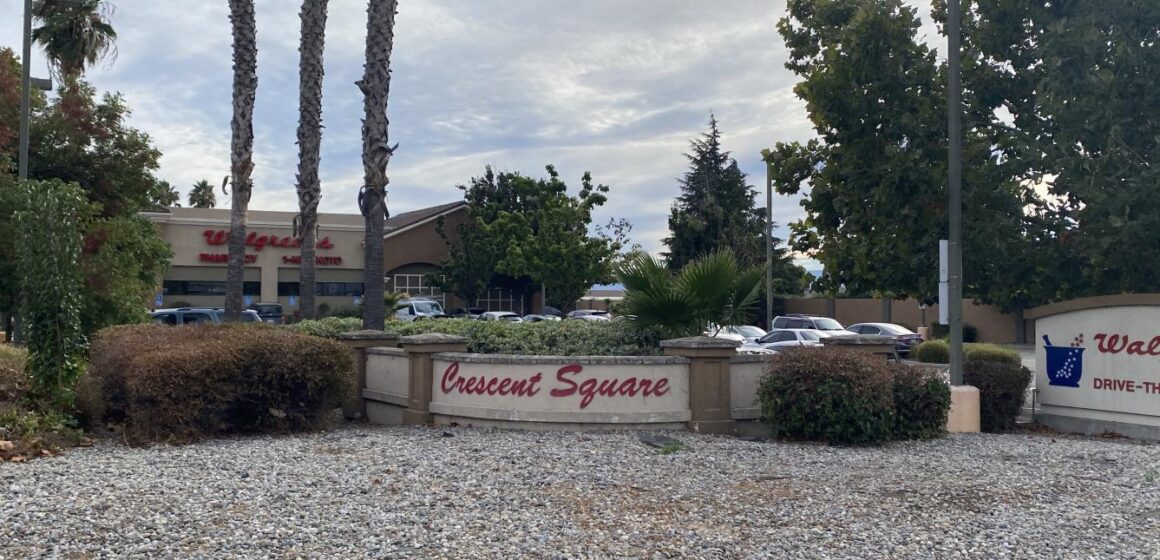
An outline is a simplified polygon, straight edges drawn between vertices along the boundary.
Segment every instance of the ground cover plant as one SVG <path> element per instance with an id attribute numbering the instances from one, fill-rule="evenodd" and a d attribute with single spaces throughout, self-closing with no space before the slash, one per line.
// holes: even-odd
<path id="1" fill-rule="evenodd" d="M 259 432 L 270 433 L 308 430 L 324 427 L 347 390 L 354 369 L 350 351 L 340 343 L 287 330 L 259 325 L 228 324 L 169 327 L 154 325 L 117 326 L 100 331 L 92 342 L 90 367 L 78 386 L 78 407 L 85 424 L 121 427 L 126 441 L 134 444 L 193 441 L 218 434 Z"/>

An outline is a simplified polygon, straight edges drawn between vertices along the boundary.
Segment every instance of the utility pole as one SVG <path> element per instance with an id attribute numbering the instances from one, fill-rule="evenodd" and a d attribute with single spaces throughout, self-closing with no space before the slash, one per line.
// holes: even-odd
<path id="1" fill-rule="evenodd" d="M 767 214 L 766 216 L 767 220 L 765 229 L 766 255 L 766 330 L 771 329 L 773 322 L 773 275 L 772 271 L 773 257 L 773 249 L 772 230 L 773 226 L 772 213 L 772 193 L 773 187 L 772 168 L 770 164 L 766 161 L 766 174 Z"/>
<path id="2" fill-rule="evenodd" d="M 959 0 L 948 0 L 948 63 L 949 77 L 948 100 L 948 145 L 949 231 L 948 254 L 949 260 L 948 313 L 950 337 L 950 381 L 952 385 L 963 385 L 962 272 L 962 216 L 962 177 L 961 84 L 960 80 L 961 64 L 961 14 Z"/>
<path id="3" fill-rule="evenodd" d="M 18 180 L 25 180 L 28 176 L 30 93 L 31 88 L 30 69 L 32 21 L 32 0 L 25 0 L 24 5 L 21 97 L 19 134 L 18 163 Z"/>

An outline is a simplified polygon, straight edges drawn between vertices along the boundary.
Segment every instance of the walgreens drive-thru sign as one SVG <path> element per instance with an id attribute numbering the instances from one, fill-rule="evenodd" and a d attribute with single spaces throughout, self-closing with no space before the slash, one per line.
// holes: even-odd
<path id="1" fill-rule="evenodd" d="M 1077 310 L 1039 318 L 1035 324 L 1038 338 L 1036 384 L 1043 413 L 1160 426 L 1160 307 L 1142 305 Z"/>

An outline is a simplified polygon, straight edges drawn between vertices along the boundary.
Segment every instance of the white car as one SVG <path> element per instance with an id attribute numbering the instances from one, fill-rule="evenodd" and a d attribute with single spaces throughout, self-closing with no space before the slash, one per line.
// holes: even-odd
<path id="1" fill-rule="evenodd" d="M 567 319 L 577 320 L 600 321 L 606 321 L 610 320 L 610 316 L 607 311 L 584 309 L 571 311 L 567 315 Z"/>
<path id="2" fill-rule="evenodd" d="M 767 349 L 778 350 L 800 347 L 823 347 L 822 341 L 830 335 L 816 330 L 805 329 L 773 329 L 756 342 Z"/>
<path id="3" fill-rule="evenodd" d="M 759 344 L 753 343 L 743 343 L 737 350 L 738 354 L 746 354 L 769 355 L 777 354 L 778 353 L 775 349 L 766 348 Z"/>
<path id="4" fill-rule="evenodd" d="M 522 317 L 513 312 L 501 311 L 489 311 L 482 314 L 481 313 L 480 320 L 489 321 L 524 322 Z"/>
<path id="5" fill-rule="evenodd" d="M 707 336 L 738 341 L 748 344 L 756 343 L 758 339 L 766 335 L 766 331 L 758 327 L 749 325 L 738 325 L 722 327 L 718 327 L 715 325 L 710 325 L 705 334 Z"/>

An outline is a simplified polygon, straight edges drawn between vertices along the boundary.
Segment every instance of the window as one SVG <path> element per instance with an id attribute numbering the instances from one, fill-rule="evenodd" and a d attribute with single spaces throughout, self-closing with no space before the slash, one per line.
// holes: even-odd
<path id="1" fill-rule="evenodd" d="M 168 325 L 177 325 L 177 318 L 176 314 L 172 313 L 165 313 L 163 314 L 159 314 L 153 317 L 153 322 L 157 324 Z"/>
<path id="2" fill-rule="evenodd" d="M 363 284 L 355 282 L 318 282 L 316 285 L 316 295 L 320 296 L 341 297 L 358 297 L 363 295 Z"/>
<path id="3" fill-rule="evenodd" d="M 442 304 L 446 303 L 444 295 L 438 288 L 429 285 L 425 275 L 419 274 L 395 274 L 393 277 L 393 291 L 405 293 L 412 297 L 426 297 L 438 301 Z"/>
<path id="4" fill-rule="evenodd" d="M 514 298 L 511 293 L 501 289 L 488 289 L 483 297 L 476 299 L 476 306 L 487 311 L 512 311 L 523 308 L 523 297 Z"/>
<path id="5" fill-rule="evenodd" d="M 300 296 L 300 282 L 278 282 L 278 296 L 282 297 L 295 296 Z"/>
<path id="6" fill-rule="evenodd" d="M 881 331 L 878 327 L 867 325 L 861 327 L 859 334 L 868 335 L 876 335 L 881 333 Z"/>
<path id="7" fill-rule="evenodd" d="M 226 289 L 226 281 L 180 280 L 165 280 L 163 284 L 164 295 L 175 296 L 193 296 L 216 295 L 225 295 Z M 243 285 L 243 295 L 260 296 L 261 292 L 261 281 L 245 281 Z"/>
<path id="8" fill-rule="evenodd" d="M 802 339 L 806 341 L 815 342 L 820 342 L 821 338 L 817 333 L 813 332 L 806 331 L 802 331 L 800 334 Z"/>
<path id="9" fill-rule="evenodd" d="M 207 314 L 203 313 L 185 313 L 182 317 L 182 324 L 194 324 L 211 323 L 212 321 L 211 317 Z"/>

